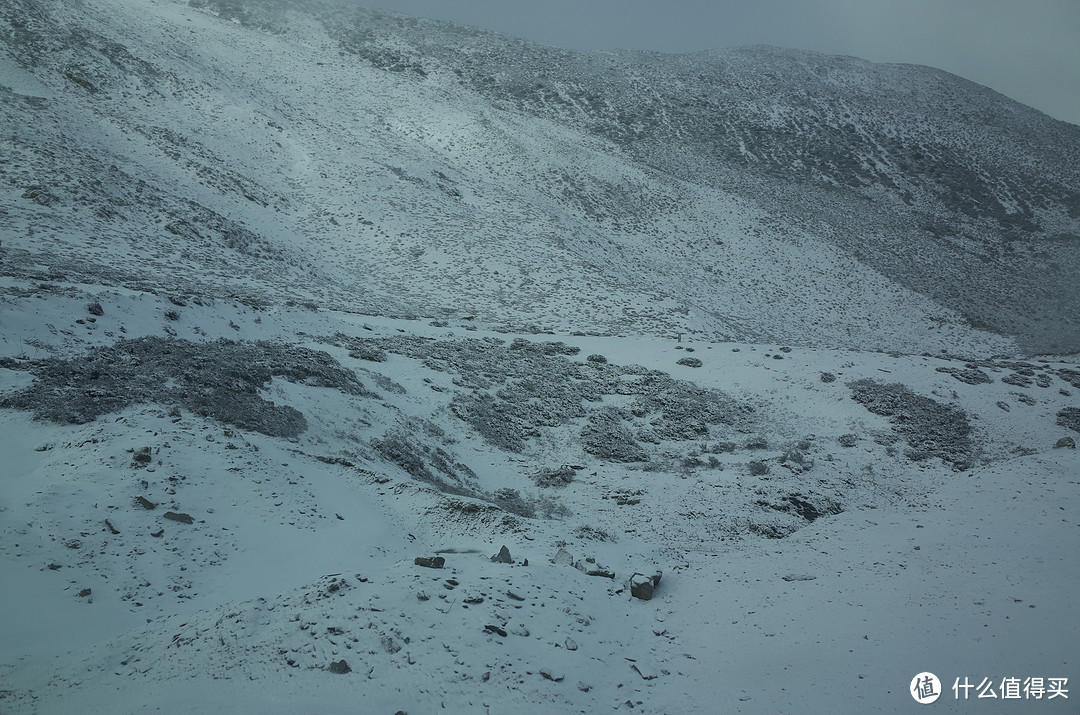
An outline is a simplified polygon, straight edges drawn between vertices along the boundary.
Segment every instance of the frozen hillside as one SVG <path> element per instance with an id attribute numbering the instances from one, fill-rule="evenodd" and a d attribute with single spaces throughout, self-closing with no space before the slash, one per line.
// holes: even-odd
<path id="1" fill-rule="evenodd" d="M 675 335 L 912 352 L 968 347 L 980 354 L 1070 352 L 1080 348 L 1073 277 L 1080 266 L 1080 130 L 940 71 L 762 48 L 677 56 L 561 51 L 450 25 L 366 11 L 347 2 L 63 2 L 14 0 L 0 10 L 6 38 L 1 47 L 7 163 L 0 165 L 7 274 L 237 297 L 252 303 L 307 302 L 361 312 L 444 319 L 471 316 L 508 329 Z"/>
<path id="2" fill-rule="evenodd" d="M 0 712 L 687 713 L 917 712 L 910 680 L 926 670 L 942 679 L 941 710 L 967 710 L 960 683 L 990 681 L 1000 700 L 1018 677 L 1016 711 L 1073 712 L 1080 624 L 1073 614 L 1080 505 L 1080 332 L 1080 131 L 941 71 L 758 47 L 689 55 L 566 52 L 467 28 L 362 9 L 338 0 L 6 0 L 0 17 Z"/>

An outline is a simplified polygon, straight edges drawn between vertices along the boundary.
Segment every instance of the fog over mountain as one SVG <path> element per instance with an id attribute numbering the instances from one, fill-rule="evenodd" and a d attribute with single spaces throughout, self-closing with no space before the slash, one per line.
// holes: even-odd
<path id="1" fill-rule="evenodd" d="M 0 18 L 0 456 L 0 709 L 4 712 L 602 712 L 899 712 L 914 706 L 908 684 L 924 670 L 940 675 L 942 698 L 960 700 L 959 679 L 1020 677 L 1025 697 L 1048 685 L 1040 711 L 1064 712 L 1080 623 L 1072 617 L 1080 418 L 1080 130 L 943 70 L 759 46 L 685 54 L 566 51 L 452 24 L 365 9 L 344 0 L 5 0 Z"/>
<path id="2" fill-rule="evenodd" d="M 471 0 L 461 3 L 446 3 L 439 0 L 379 0 L 368 4 L 380 9 L 475 26 L 561 48 L 580 50 L 626 49 L 678 53 L 763 44 L 864 58 L 875 62 L 895 62 L 933 66 L 978 82 L 1064 121 L 1080 125 L 1080 53 L 1074 39 L 1080 31 L 1080 6 L 1058 0 L 1034 0 L 1022 5 L 1004 0 L 872 0 L 860 4 L 844 0 L 770 0 L 767 4 L 750 0 L 684 0 L 675 4 L 651 0 L 547 0 L 543 5 L 523 0 Z"/>

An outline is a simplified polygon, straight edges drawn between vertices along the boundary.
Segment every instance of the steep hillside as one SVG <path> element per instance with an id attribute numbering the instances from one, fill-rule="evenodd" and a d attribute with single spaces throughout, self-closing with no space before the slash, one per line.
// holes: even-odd
<path id="1" fill-rule="evenodd" d="M 507 328 L 617 333 L 641 332 L 920 352 L 965 349 L 981 354 L 1076 350 L 1077 293 L 1080 131 L 941 71 L 761 48 L 678 56 L 561 51 L 452 25 L 371 12 L 343 2 L 163 2 L 145 6 L 113 0 L 78 5 L 16 0 L 4 8 L 5 125 L 11 160 L 0 168 L 8 196 L 4 270 L 11 275 L 55 274 L 81 280 L 244 297 L 251 302 L 310 301 L 370 313 L 441 318 L 470 315 Z"/>

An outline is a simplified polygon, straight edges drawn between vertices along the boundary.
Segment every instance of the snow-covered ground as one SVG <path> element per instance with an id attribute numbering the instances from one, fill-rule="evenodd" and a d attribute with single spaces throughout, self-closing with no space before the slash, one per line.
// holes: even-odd
<path id="1" fill-rule="evenodd" d="M 309 428 L 296 438 L 269 437 L 165 404 L 134 404 L 84 424 L 55 424 L 14 408 L 1 411 L 0 450 L 5 456 L 0 524 L 3 665 L 0 683 L 4 712 L 239 712 L 598 712 L 907 712 L 920 707 L 907 692 L 915 673 L 933 671 L 947 688 L 936 708 L 956 711 L 985 705 L 954 700 L 954 679 L 1073 678 L 1078 629 L 1069 605 L 1075 588 L 1080 473 L 1075 449 L 1052 447 L 1070 431 L 1054 424 L 1056 414 L 1076 400 L 1067 362 L 1031 362 L 1049 387 L 1006 385 L 1009 369 L 984 367 L 994 382 L 970 385 L 935 369 L 962 365 L 944 358 L 652 339 L 491 333 L 468 322 L 441 325 L 296 308 L 259 310 L 222 300 L 180 306 L 162 297 L 125 291 L 90 294 L 73 285 L 18 298 L 10 280 L 3 313 L 4 395 L 34 384 L 24 365 L 31 357 L 72 356 L 120 337 L 255 341 L 264 340 L 327 351 L 378 397 L 273 378 L 262 394 L 303 412 Z M 584 452 L 577 422 L 541 428 L 519 454 L 498 448 L 452 411 L 452 399 L 474 390 L 468 370 L 391 351 L 404 338 L 447 346 L 564 343 L 582 350 L 549 356 L 555 365 L 595 366 L 584 355 L 662 372 L 753 406 L 751 419 L 728 432 L 733 450 L 711 451 L 728 427 L 712 425 L 708 439 L 647 443 L 649 462 L 620 463 Z M 865 377 L 886 381 L 963 410 L 975 427 L 979 453 L 965 472 L 935 457 L 911 462 L 887 419 L 854 402 L 848 383 Z M 418 446 L 435 443 L 474 472 L 473 497 L 437 491 L 370 446 L 395 429 Z M 525 518 L 484 499 L 503 487 L 560 505 L 551 518 Z M 381 363 L 349 357 L 350 348 L 323 341 L 336 334 L 389 348 Z M 810 520 L 778 509 L 790 494 L 838 511 Z M 633 599 L 626 585 L 632 574 L 663 572 L 652 601 Z M 532 478 L 540 468 L 573 465 L 572 481 L 561 487 L 537 487 Z M 1071 712 L 1070 700 L 1015 703 L 1016 711 Z M 442 554 L 443 570 L 417 566 L 413 559 Z M 799 528 L 784 538 L 769 538 L 760 527 Z M 628 405 L 628 396 L 604 395 L 601 405 Z M 490 560 L 505 544 L 514 563 Z M 191 515 L 191 524 L 165 519 L 165 512 Z M 702 367 L 679 366 L 677 359 L 698 356 Z M 802 447 L 798 469 L 787 457 Z M 329 671 L 343 659 L 351 672 Z M 150 462 L 134 460 L 148 446 Z"/>

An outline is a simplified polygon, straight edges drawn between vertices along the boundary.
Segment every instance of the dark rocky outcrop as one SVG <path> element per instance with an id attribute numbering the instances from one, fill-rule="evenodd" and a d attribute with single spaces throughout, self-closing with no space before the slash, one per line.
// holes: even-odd
<path id="1" fill-rule="evenodd" d="M 278 343 L 218 341 L 200 343 L 187 340 L 147 337 L 120 341 L 112 345 L 92 348 L 81 356 L 69 359 L 49 358 L 33 362 L 29 368 L 36 378 L 35 384 L 0 399 L 0 406 L 33 411 L 36 417 L 63 423 L 82 424 L 137 403 L 176 404 L 205 417 L 272 436 L 295 437 L 307 428 L 306 418 L 296 409 L 264 400 L 258 393 L 276 375 L 293 382 L 336 389 L 350 395 L 371 395 L 353 374 L 323 352 Z M 141 450 L 134 456 L 135 462 L 150 462 L 149 450 Z"/>
<path id="2" fill-rule="evenodd" d="M 416 557 L 413 564 L 424 567 L 439 569 L 443 568 L 445 564 L 445 558 L 440 556 L 436 556 L 432 557 Z"/>

